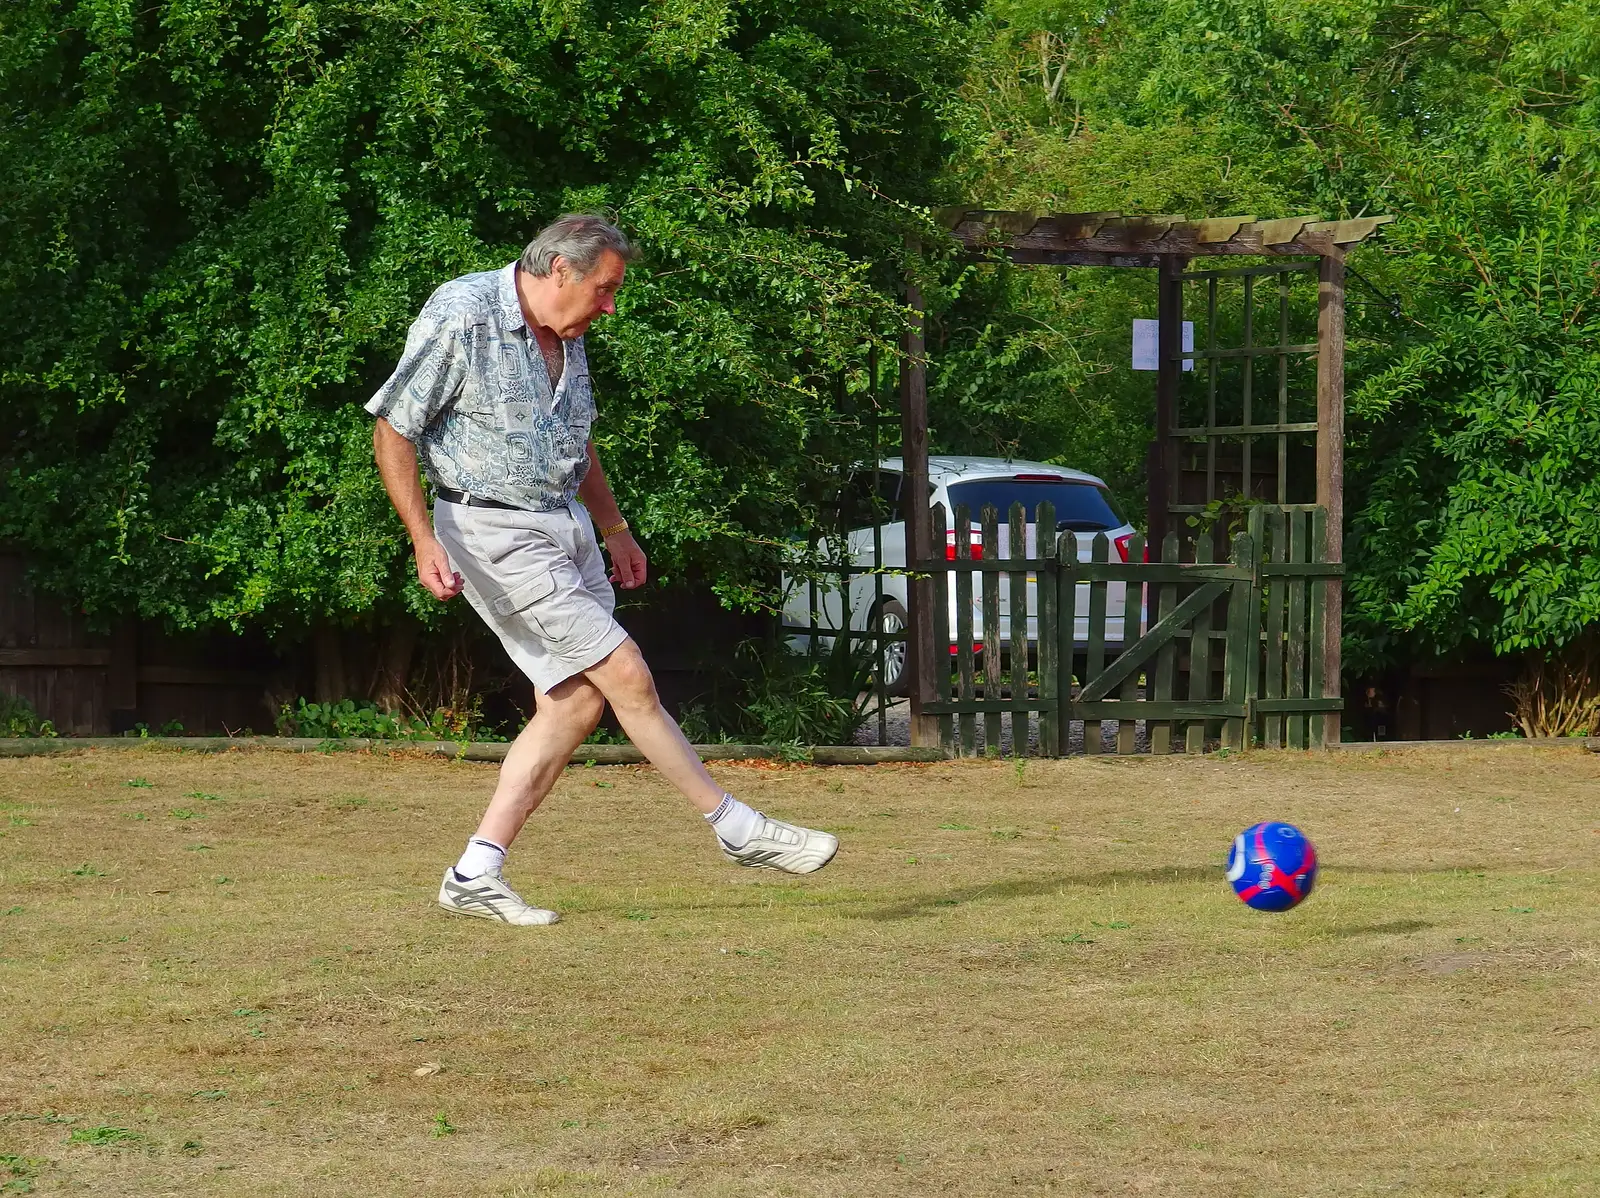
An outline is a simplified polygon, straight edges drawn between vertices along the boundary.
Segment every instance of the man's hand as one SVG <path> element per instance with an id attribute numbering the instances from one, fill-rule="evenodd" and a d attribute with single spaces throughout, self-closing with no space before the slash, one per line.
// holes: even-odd
<path id="1" fill-rule="evenodd" d="M 647 557 L 629 531 L 625 530 L 605 540 L 605 547 L 612 560 L 611 579 L 624 589 L 634 589 L 643 585 L 647 579 Z"/>
<path id="2" fill-rule="evenodd" d="M 446 601 L 459 594 L 462 588 L 462 579 L 451 567 L 446 551 L 436 539 L 428 536 L 415 544 L 415 558 L 419 581 L 437 600 Z"/>

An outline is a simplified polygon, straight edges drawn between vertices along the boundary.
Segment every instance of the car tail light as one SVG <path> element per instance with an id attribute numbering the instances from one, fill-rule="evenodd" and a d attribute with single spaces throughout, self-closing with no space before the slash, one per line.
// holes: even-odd
<path id="1" fill-rule="evenodd" d="M 1133 534 L 1129 533 L 1115 538 L 1114 544 L 1121 559 L 1125 564 L 1128 560 L 1130 544 Z M 1143 547 L 1142 560 L 1145 564 L 1149 562 L 1149 547 L 1146 543 Z"/>
<path id="2" fill-rule="evenodd" d="M 970 533 L 971 558 L 982 558 L 982 533 L 980 529 L 973 529 Z M 946 560 L 956 561 L 957 554 L 956 529 L 948 529 L 946 536 Z"/>

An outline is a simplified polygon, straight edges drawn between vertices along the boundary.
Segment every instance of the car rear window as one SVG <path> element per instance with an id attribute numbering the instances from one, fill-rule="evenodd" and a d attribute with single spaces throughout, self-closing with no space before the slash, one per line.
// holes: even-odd
<path id="1" fill-rule="evenodd" d="M 1036 523 L 1038 505 L 1047 500 L 1053 504 L 1058 528 L 1075 531 L 1107 530 L 1121 526 L 1124 521 L 1111 505 L 1110 499 L 1104 489 L 1093 484 L 1066 480 L 1055 481 L 996 478 L 957 482 L 947 487 L 952 505 L 967 505 L 974 523 L 978 520 L 983 507 L 993 505 L 997 510 L 1002 524 L 1006 521 L 1012 504 L 1023 503 L 1028 523 Z"/>
<path id="2" fill-rule="evenodd" d="M 868 527 L 874 524 L 892 522 L 900 519 L 899 494 L 903 476 L 899 472 L 882 470 L 875 475 L 871 470 L 860 470 L 849 477 L 842 486 L 839 497 L 840 526 L 846 529 Z"/>

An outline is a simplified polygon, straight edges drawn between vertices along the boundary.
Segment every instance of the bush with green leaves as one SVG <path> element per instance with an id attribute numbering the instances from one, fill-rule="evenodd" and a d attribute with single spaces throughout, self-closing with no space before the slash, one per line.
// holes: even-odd
<path id="1" fill-rule="evenodd" d="M 665 576 L 692 574 L 734 604 L 765 595 L 783 533 L 809 526 L 837 463 L 861 456 L 860 428 L 833 420 L 837 379 L 859 391 L 868 340 L 891 346 L 902 319 L 893 293 L 910 204 L 928 199 L 946 150 L 941 93 L 963 63 L 968 31 L 943 4 L 906 0 L 769 0 L 756 4 L 595 0 L 560 6 L 525 0 L 314 0 L 288 7 L 261 0 L 183 0 L 131 8 L 119 0 L 13 0 L 0 27 L 0 200 L 8 251 L 0 257 L 0 380 L 11 433 L 0 446 L 0 538 L 27 548 L 39 582 L 100 618 L 131 612 L 186 628 L 219 623 L 300 633 L 316 623 L 388 619 L 404 607 L 431 621 L 443 611 L 413 583 L 406 544 L 372 465 L 371 420 L 360 408 L 392 368 L 419 306 L 447 278 L 509 262 L 543 223 L 566 209 L 608 210 L 637 238 L 645 256 L 589 343 L 601 413 L 596 435 L 622 506 Z"/>
<path id="2" fill-rule="evenodd" d="M 18 738 L 53 737 L 57 735 L 51 721 L 40 719 L 31 704 L 25 698 L 6 692 L 0 692 L 0 736 Z"/>
<path id="3" fill-rule="evenodd" d="M 1138 0 L 1111 8 L 1068 0 L 990 0 L 992 39 L 968 86 L 986 104 L 963 137 L 954 173 L 998 206 L 1335 218 L 1389 211 L 1401 219 L 1350 259 L 1348 329 L 1346 665 L 1356 669 L 1482 645 L 1501 653 L 1560 651 L 1600 618 L 1600 425 L 1593 400 L 1600 371 L 1600 218 L 1600 5 L 1550 0 L 1485 5 L 1233 0 Z M 1055 309 L 1077 331 L 1126 327 L 1110 306 L 1118 286 L 1069 283 Z M 1092 425 L 1102 388 L 1119 386 L 1091 355 L 1077 397 Z"/>
<path id="4" fill-rule="evenodd" d="M 873 660 L 861 645 L 837 638 L 826 648 L 818 638 L 798 652 L 786 643 L 745 642 L 738 647 L 716 693 L 686 704 L 679 713 L 679 724 L 691 743 L 747 743 L 776 746 L 789 745 L 850 744 L 859 730 L 878 713 L 878 701 L 872 683 Z"/>
<path id="5" fill-rule="evenodd" d="M 756 656 L 757 675 L 749 684 L 742 707 L 744 729 L 755 743 L 774 745 L 824 745 L 852 743 L 855 734 L 876 712 L 877 700 L 872 689 L 870 655 L 847 638 L 836 638 L 826 650 L 816 638 L 804 653 L 796 653 L 783 646 Z"/>
<path id="6" fill-rule="evenodd" d="M 439 707 L 424 717 L 383 711 L 374 703 L 347 699 L 336 702 L 309 702 L 301 696 L 292 709 L 287 703 L 282 706 L 276 720 L 277 732 L 284 736 L 326 739 L 359 738 L 391 740 L 438 741 L 502 741 L 506 738 L 484 728 L 479 703 L 475 698 L 464 711 Z"/>

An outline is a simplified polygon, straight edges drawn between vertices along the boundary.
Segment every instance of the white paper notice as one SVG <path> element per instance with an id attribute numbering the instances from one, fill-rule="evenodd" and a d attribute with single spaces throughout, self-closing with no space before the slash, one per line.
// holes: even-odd
<path id="1" fill-rule="evenodd" d="M 1133 370 L 1158 371 L 1158 321 L 1151 319 L 1134 319 L 1133 324 L 1132 347 L 1132 366 Z M 1182 350 L 1187 353 L 1194 351 L 1194 321 L 1184 321 L 1182 331 Z M 1195 362 L 1191 359 L 1184 359 L 1182 366 L 1183 370 L 1192 370 Z"/>

